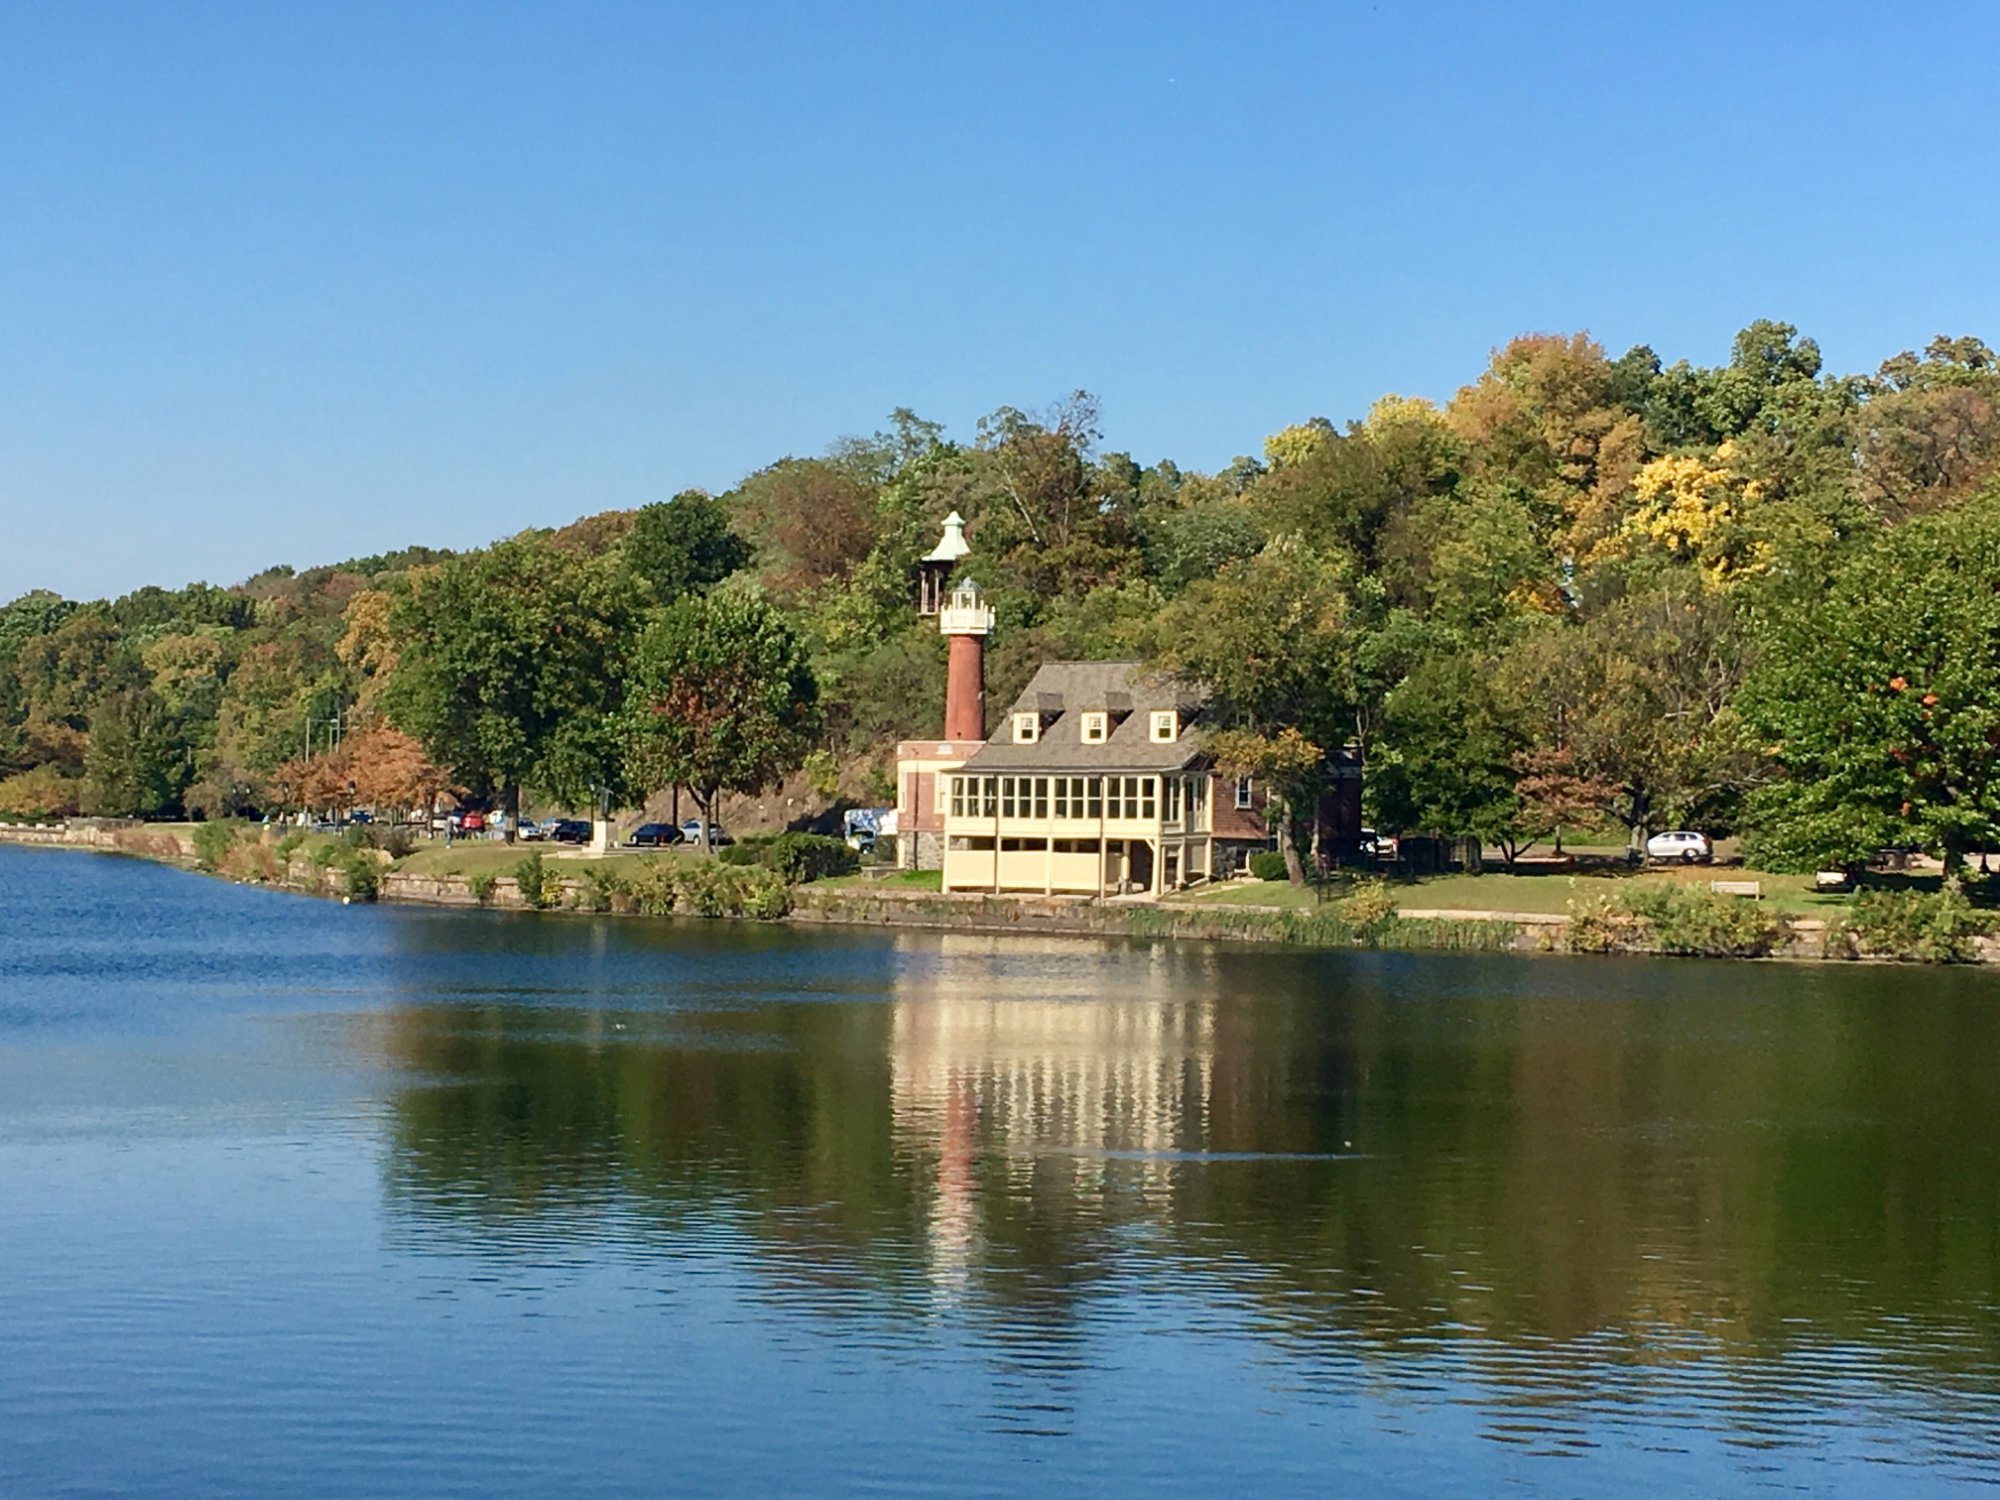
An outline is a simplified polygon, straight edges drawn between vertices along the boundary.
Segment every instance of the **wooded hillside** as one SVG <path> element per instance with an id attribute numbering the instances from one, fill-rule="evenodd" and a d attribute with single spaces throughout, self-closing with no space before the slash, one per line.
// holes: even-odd
<path id="1" fill-rule="evenodd" d="M 1768 860 L 1858 860 L 1880 844 L 1915 843 L 1951 855 L 1994 841 L 2000 807 L 1989 768 L 2000 745 L 2000 371 L 1983 342 L 1940 338 L 1862 375 L 1827 373 L 1814 342 L 1781 323 L 1743 330 L 1725 366 L 1666 365 L 1645 346 L 1612 358 L 1586 335 L 1517 338 L 1446 405 L 1385 395 L 1358 421 L 1289 424 L 1216 475 L 1100 451 L 1096 402 L 1081 391 L 1041 411 L 1002 407 L 961 437 L 899 410 L 883 432 L 770 464 L 721 497 L 694 493 L 453 555 L 424 549 L 84 603 L 33 592 L 0 609 L 0 812 L 215 816 L 449 785 L 498 799 L 521 787 L 579 804 L 599 785 L 633 801 L 664 777 L 743 787 L 820 752 L 837 761 L 885 754 L 895 738 L 936 732 L 945 657 L 932 624 L 913 615 L 909 570 L 952 509 L 967 517 L 974 573 L 998 610 L 988 696 L 1004 703 L 1044 659 L 1130 656 L 1173 665 L 1212 683 L 1241 758 L 1303 788 L 1318 750 L 1357 742 L 1368 755 L 1370 819 L 1382 829 L 1474 835 L 1511 847 L 1577 822 L 1749 831 Z"/>

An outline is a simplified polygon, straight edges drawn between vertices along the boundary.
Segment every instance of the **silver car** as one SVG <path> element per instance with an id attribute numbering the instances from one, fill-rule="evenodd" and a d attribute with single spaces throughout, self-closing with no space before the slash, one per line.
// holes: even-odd
<path id="1" fill-rule="evenodd" d="M 1710 839 L 1703 833 L 1682 830 L 1656 833 L 1647 840 L 1645 848 L 1648 859 L 1664 862 L 1676 862 L 1688 864 L 1712 862 L 1713 848 Z"/>

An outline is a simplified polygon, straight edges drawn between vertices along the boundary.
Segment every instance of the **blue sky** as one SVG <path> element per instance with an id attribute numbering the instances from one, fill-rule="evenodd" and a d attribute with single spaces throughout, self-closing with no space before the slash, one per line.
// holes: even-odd
<path id="1" fill-rule="evenodd" d="M 0 600 L 37 585 L 83 596 L 339 559 L 414 542 L 457 547 L 698 486 L 719 490 L 780 455 L 815 452 L 906 405 L 966 436 L 980 413 L 1088 388 L 1102 399 L 1106 447 L 1211 470 L 1305 416 L 1356 417 L 1384 390 L 1446 398 L 1516 332 L 1588 328 L 1606 344 L 1716 363 L 1744 322 L 1778 316 L 1818 337 L 1832 367 L 1863 370 L 1942 331 L 2000 339 L 1995 136 L 1988 105 L 2000 10 L 1989 5 L 1183 5 L 153 4 L 0 3 Z"/>

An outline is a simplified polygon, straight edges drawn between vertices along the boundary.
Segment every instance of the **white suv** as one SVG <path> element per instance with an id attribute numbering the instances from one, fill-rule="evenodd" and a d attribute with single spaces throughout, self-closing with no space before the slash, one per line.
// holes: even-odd
<path id="1" fill-rule="evenodd" d="M 1647 840 L 1645 847 L 1648 858 L 1656 861 L 1677 862 L 1689 864 L 1710 862 L 1713 857 L 1712 843 L 1706 835 L 1691 831 L 1668 831 L 1655 834 Z"/>

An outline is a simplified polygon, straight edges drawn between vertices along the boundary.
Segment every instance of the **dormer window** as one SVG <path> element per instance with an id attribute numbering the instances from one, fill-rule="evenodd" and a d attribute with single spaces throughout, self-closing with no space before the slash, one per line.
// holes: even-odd
<path id="1" fill-rule="evenodd" d="M 1108 737 L 1109 717 L 1106 712 L 1085 712 L 1081 717 L 1081 734 L 1082 742 L 1088 744 L 1104 743 Z"/>
<path id="2" fill-rule="evenodd" d="M 1038 742 L 1041 728 L 1040 717 L 1037 713 L 1017 713 L 1012 716 L 1013 742 L 1017 744 L 1033 744 Z"/>
<path id="3" fill-rule="evenodd" d="M 1173 743 L 1178 737 L 1178 714 L 1176 710 L 1152 711 L 1150 717 L 1150 740 L 1155 743 Z"/>

